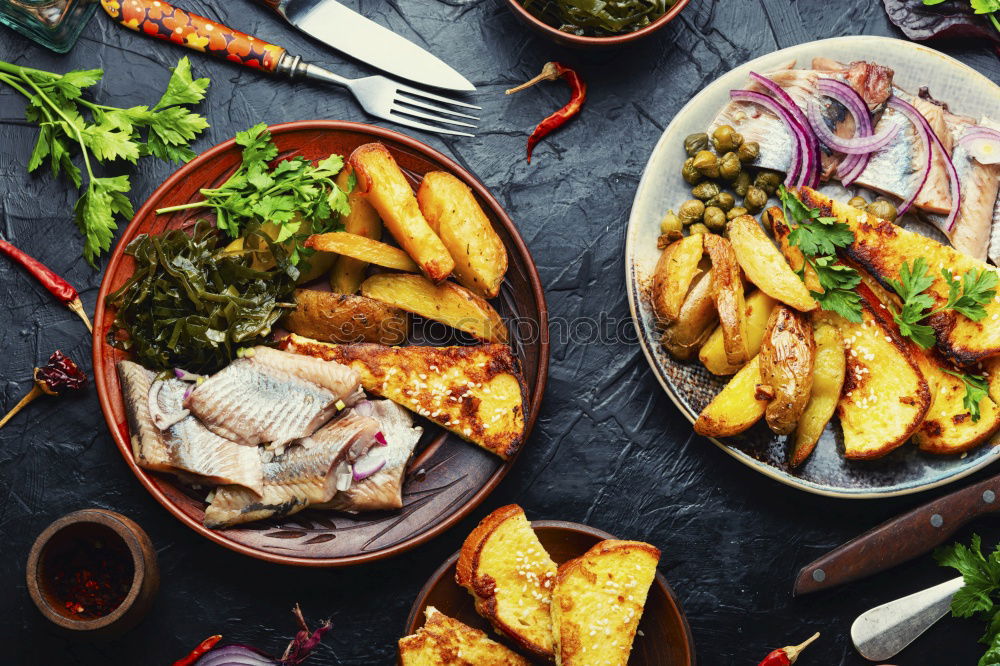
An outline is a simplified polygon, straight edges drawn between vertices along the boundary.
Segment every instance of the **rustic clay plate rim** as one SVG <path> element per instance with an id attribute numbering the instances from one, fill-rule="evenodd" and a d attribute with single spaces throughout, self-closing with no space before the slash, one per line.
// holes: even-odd
<path id="1" fill-rule="evenodd" d="M 667 395 L 679 410 L 693 425 L 697 417 L 677 396 L 676 390 L 661 368 L 649 343 L 639 308 L 640 295 L 637 286 L 635 251 L 640 224 L 638 211 L 640 199 L 652 176 L 650 166 L 660 152 L 672 125 L 704 103 L 718 80 L 736 71 L 747 72 L 762 64 L 771 65 L 782 56 L 789 59 L 798 57 L 800 51 L 815 49 L 831 44 L 843 45 L 847 43 L 862 50 L 868 43 L 889 44 L 901 50 L 908 49 L 939 58 L 947 65 L 961 69 L 965 73 L 979 79 L 983 86 L 997 88 L 997 84 L 981 73 L 954 58 L 926 46 L 895 38 L 861 35 L 829 38 L 796 45 L 761 56 L 731 69 L 706 86 L 676 113 L 655 144 L 639 181 L 630 214 L 626 235 L 625 256 L 625 275 L 629 307 L 640 345 L 648 364 Z M 927 481 L 911 481 L 890 490 L 874 490 L 867 488 L 834 488 L 796 477 L 782 470 L 765 463 L 715 437 L 705 437 L 710 441 L 738 461 L 779 482 L 817 495 L 850 499 L 874 499 L 907 495 L 940 487 L 971 475 L 997 460 L 1000 455 L 1000 447 L 996 447 L 977 461 L 956 472 Z"/>
<path id="2" fill-rule="evenodd" d="M 111 289 L 111 279 L 123 257 L 125 247 L 138 232 L 138 223 L 152 213 L 159 198 L 201 165 L 236 147 L 235 139 L 230 139 L 207 150 L 172 174 L 150 195 L 125 229 L 111 256 L 98 294 L 93 333 L 92 361 L 99 402 L 109 430 L 129 468 L 151 495 L 175 517 L 202 536 L 235 552 L 269 562 L 305 567 L 340 567 L 375 561 L 400 554 L 434 538 L 458 522 L 481 503 L 508 473 L 520 453 L 520 449 L 497 469 L 475 493 L 452 513 L 430 528 L 391 546 L 369 553 L 338 557 L 307 558 L 270 552 L 244 545 L 227 537 L 224 531 L 211 530 L 186 513 L 157 486 L 154 476 L 137 465 L 130 446 L 114 421 L 111 405 L 113 399 L 120 401 L 121 395 L 112 396 L 106 381 L 104 352 L 107 348 L 103 335 L 110 309 L 103 305 Z M 540 332 L 548 329 L 548 309 L 536 265 L 518 229 L 498 201 L 478 179 L 453 160 L 415 138 L 381 127 L 348 121 L 328 120 L 306 120 L 269 125 L 272 135 L 305 130 L 369 134 L 372 139 L 396 142 L 428 159 L 439 163 L 469 186 L 488 206 L 510 235 L 513 245 L 507 249 L 516 252 L 523 258 L 533 297 L 538 306 L 537 316 Z M 538 342 L 538 364 L 535 388 L 529 397 L 530 409 L 525 425 L 524 439 L 526 444 L 538 416 L 547 378 L 549 358 L 549 339 L 543 335 Z"/>
<path id="3" fill-rule="evenodd" d="M 434 571 L 419 592 L 412 606 L 406 622 L 404 635 L 410 635 L 416 632 L 419 627 L 423 626 L 423 613 L 430 595 L 454 568 L 460 555 L 460 551 L 456 551 Z M 684 642 L 683 648 L 688 658 L 689 666 L 696 663 L 693 635 L 685 613 L 664 575 L 658 569 L 654 580 L 667 602 L 675 621 L 679 622 L 683 630 Z M 619 538 L 604 531 L 585 524 L 556 520 L 536 520 L 530 522 L 532 529 L 542 529 L 560 532 L 581 533 L 599 540 L 606 540 Z M 445 613 L 446 609 L 438 609 Z"/>

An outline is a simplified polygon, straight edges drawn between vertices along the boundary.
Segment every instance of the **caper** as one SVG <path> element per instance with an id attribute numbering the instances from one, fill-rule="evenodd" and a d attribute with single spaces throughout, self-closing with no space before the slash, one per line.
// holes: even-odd
<path id="1" fill-rule="evenodd" d="M 735 152 L 727 152 L 721 159 L 719 165 L 720 176 L 727 181 L 734 181 L 742 171 L 742 166 L 740 161 Z"/>
<path id="2" fill-rule="evenodd" d="M 709 149 L 709 138 L 707 133 L 694 133 L 686 137 L 684 141 L 684 147 L 689 157 L 695 156 L 700 151 Z"/>
<path id="3" fill-rule="evenodd" d="M 727 220 L 732 220 L 743 215 L 749 214 L 746 208 L 733 206 L 726 214 Z"/>
<path id="4" fill-rule="evenodd" d="M 865 206 L 864 210 L 870 214 L 887 221 L 894 222 L 898 215 L 896 207 L 888 201 L 880 199 Z"/>
<path id="5" fill-rule="evenodd" d="M 859 209 L 863 209 L 869 204 L 863 197 L 859 196 L 855 196 L 848 201 L 848 205 Z"/>
<path id="6" fill-rule="evenodd" d="M 668 234 L 674 231 L 681 231 L 683 227 L 683 224 L 678 216 L 677 216 L 671 208 L 662 218 L 660 224 L 660 230 L 661 234 Z"/>
<path id="7" fill-rule="evenodd" d="M 751 186 L 744 197 L 743 206 L 750 214 L 755 214 L 761 210 L 766 204 L 768 199 L 768 195 L 766 191 L 756 186 Z"/>
<path id="8" fill-rule="evenodd" d="M 783 179 L 779 173 L 770 171 L 760 171 L 757 175 L 754 181 L 754 187 L 763 190 L 769 195 L 773 195 L 777 190 Z"/>
<path id="9" fill-rule="evenodd" d="M 697 199 L 692 199 L 683 203 L 678 209 L 677 214 L 683 224 L 687 225 L 701 220 L 704 213 L 705 207 L 704 203 Z"/>
<path id="10" fill-rule="evenodd" d="M 689 235 L 699 234 L 703 234 L 707 235 L 711 233 L 708 227 L 704 224 L 699 222 L 699 223 L 692 224 L 689 228 Z"/>
<path id="11" fill-rule="evenodd" d="M 701 173 L 693 166 L 694 158 L 689 158 L 685 161 L 681 171 L 682 176 L 686 182 L 692 185 L 695 185 L 701 181 L 703 177 Z"/>
<path id="12" fill-rule="evenodd" d="M 743 143 L 743 137 L 738 133 L 729 125 L 722 125 L 714 130 L 712 137 L 712 143 L 715 149 L 719 153 L 724 153 L 736 150 Z"/>
<path id="13" fill-rule="evenodd" d="M 735 199 L 732 194 L 725 192 L 721 192 L 707 201 L 706 202 L 706 206 L 716 206 L 724 211 L 728 211 L 734 207 L 735 203 Z"/>
<path id="14" fill-rule="evenodd" d="M 737 154 L 740 162 L 745 164 L 754 162 L 759 156 L 759 142 L 744 142 L 738 147 Z"/>
<path id="15" fill-rule="evenodd" d="M 715 183 L 711 181 L 706 181 L 692 188 L 692 196 L 699 200 L 706 201 L 714 197 L 719 194 L 720 190 L 719 186 Z"/>
<path id="16" fill-rule="evenodd" d="M 704 176 L 710 178 L 719 178 L 719 166 L 717 156 L 710 151 L 706 150 L 701 150 L 693 158 L 693 166 Z"/>
<path id="17" fill-rule="evenodd" d="M 752 183 L 752 177 L 747 171 L 741 171 L 733 183 L 733 189 L 736 194 L 740 196 L 745 196 L 747 191 Z"/>
<path id="18" fill-rule="evenodd" d="M 726 221 L 726 216 L 724 211 L 720 208 L 713 206 L 706 207 L 703 218 L 704 224 L 712 231 L 719 232 L 724 228 Z"/>

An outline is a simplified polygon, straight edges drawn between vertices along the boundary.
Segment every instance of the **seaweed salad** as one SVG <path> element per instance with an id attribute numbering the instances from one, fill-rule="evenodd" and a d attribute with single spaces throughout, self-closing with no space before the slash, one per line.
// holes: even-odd
<path id="1" fill-rule="evenodd" d="M 610 36 L 635 31 L 647 26 L 661 16 L 676 3 L 676 0 L 521 0 L 524 7 L 537 17 L 565 32 L 582 36 Z"/>

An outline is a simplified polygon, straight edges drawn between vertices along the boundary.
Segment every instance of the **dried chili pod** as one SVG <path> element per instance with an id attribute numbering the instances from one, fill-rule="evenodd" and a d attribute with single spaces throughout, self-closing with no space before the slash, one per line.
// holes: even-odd
<path id="1" fill-rule="evenodd" d="M 807 640 L 798 645 L 781 648 L 775 650 L 770 653 L 760 662 L 759 666 L 789 666 L 795 663 L 803 650 L 821 635 L 817 632 Z"/>
<path id="2" fill-rule="evenodd" d="M 523 84 L 507 90 L 504 94 L 511 94 L 522 90 L 544 80 L 555 80 L 562 77 L 571 87 L 571 99 L 566 105 L 551 114 L 539 123 L 529 137 L 527 144 L 527 161 L 530 165 L 533 148 L 539 141 L 553 131 L 559 128 L 579 113 L 586 98 L 587 89 L 586 85 L 574 70 L 557 62 L 549 62 L 544 65 L 541 73 Z"/>
<path id="3" fill-rule="evenodd" d="M 72 360 L 57 349 L 50 357 L 48 363 L 44 366 L 35 368 L 34 373 L 35 386 L 0 420 L 0 427 L 4 426 L 13 416 L 30 403 L 42 395 L 49 395 L 56 396 L 68 391 L 72 392 L 82 389 L 86 382 L 87 377 Z"/>

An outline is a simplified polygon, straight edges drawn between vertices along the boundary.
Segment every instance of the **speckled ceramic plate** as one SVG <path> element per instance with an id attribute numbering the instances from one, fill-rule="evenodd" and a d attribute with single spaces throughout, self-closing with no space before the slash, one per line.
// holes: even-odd
<path id="1" fill-rule="evenodd" d="M 671 358 L 659 344 L 658 333 L 648 299 L 648 284 L 659 254 L 656 244 L 660 219 L 665 211 L 690 198 L 689 189 L 678 170 L 683 157 L 682 139 L 690 133 L 704 131 L 706 123 L 728 100 L 728 91 L 744 86 L 749 70 L 766 72 L 794 60 L 807 67 L 812 58 L 822 56 L 845 62 L 869 60 L 895 68 L 895 85 L 913 92 L 926 85 L 934 97 L 947 102 L 955 112 L 969 116 L 997 115 L 1000 104 L 1000 87 L 966 65 L 925 46 L 885 37 L 861 36 L 822 40 L 784 49 L 744 64 L 711 83 L 675 116 L 654 148 L 639 185 L 632 208 L 626 242 L 626 277 L 630 306 L 644 352 L 660 383 L 677 406 L 692 421 L 724 384 L 724 380 L 714 377 L 697 362 L 679 362 Z M 786 466 L 787 438 L 776 436 L 762 422 L 740 437 L 712 441 L 744 464 L 781 482 L 818 494 L 855 498 L 882 497 L 916 492 L 955 481 L 993 462 L 1000 454 L 999 437 L 967 454 L 955 456 L 930 456 L 907 444 L 880 460 L 864 462 L 845 461 L 839 426 L 834 422 L 827 428 L 810 459 L 795 471 Z M 842 196 L 845 191 L 835 184 L 820 189 Z"/>

